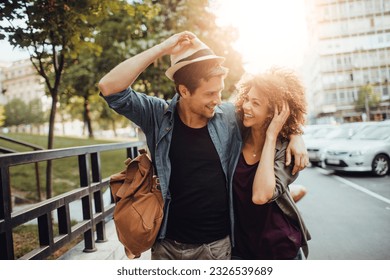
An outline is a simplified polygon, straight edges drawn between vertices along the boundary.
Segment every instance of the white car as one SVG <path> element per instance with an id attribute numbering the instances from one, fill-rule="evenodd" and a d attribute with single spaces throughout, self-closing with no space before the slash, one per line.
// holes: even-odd
<path id="1" fill-rule="evenodd" d="M 335 125 L 329 124 L 316 124 L 312 125 L 307 125 L 303 127 L 303 137 L 304 141 L 307 141 L 307 139 L 311 139 L 315 137 L 318 138 L 318 137 L 322 137 L 322 135 L 326 135 L 327 132 L 335 127 Z"/>
<path id="2" fill-rule="evenodd" d="M 357 133 L 348 140 L 339 141 L 326 148 L 322 155 L 323 165 L 324 168 L 338 171 L 351 171 L 364 172 L 369 171 L 378 176 L 384 176 L 389 172 L 390 160 L 390 122 L 379 122 L 369 126 Z"/>
<path id="3" fill-rule="evenodd" d="M 338 141 L 348 139 L 366 127 L 374 123 L 375 122 L 356 122 L 352 123 L 347 123 L 341 124 L 337 126 L 331 126 L 321 130 L 310 137 L 304 139 L 304 140 L 308 153 L 309 160 L 312 165 L 321 165 L 321 156 L 323 152 L 328 146 L 333 144 Z"/>

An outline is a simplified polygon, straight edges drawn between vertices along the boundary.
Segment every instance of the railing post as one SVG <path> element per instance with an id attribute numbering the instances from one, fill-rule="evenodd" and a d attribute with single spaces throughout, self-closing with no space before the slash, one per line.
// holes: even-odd
<path id="1" fill-rule="evenodd" d="M 134 147 L 128 148 L 126 149 L 127 153 L 127 157 L 130 158 L 134 159 L 138 154 L 138 147 L 136 146 Z"/>
<path id="2" fill-rule="evenodd" d="M 71 226 L 70 215 L 69 204 L 65 204 L 65 205 L 57 209 L 58 225 L 59 233 L 60 235 L 65 234 L 69 234 L 71 231 Z"/>
<path id="3" fill-rule="evenodd" d="M 35 168 L 36 181 L 37 187 L 36 185 L 37 193 L 37 197 L 38 201 L 41 201 L 41 189 L 39 170 L 39 165 L 37 161 L 35 164 L 34 162 Z"/>
<path id="4" fill-rule="evenodd" d="M 82 202 L 83 218 L 85 220 L 90 220 L 90 229 L 84 233 L 84 239 L 85 245 L 84 252 L 93 252 L 97 250 L 95 246 L 95 242 L 93 236 L 94 221 L 92 217 L 93 215 L 91 206 L 92 200 L 91 192 L 88 192 L 88 195 L 82 198 Z M 78 156 L 79 167 L 80 181 L 80 187 L 90 187 L 90 169 L 88 161 L 86 154 Z"/>
<path id="5" fill-rule="evenodd" d="M 92 172 L 92 182 L 95 183 L 101 182 L 101 174 L 100 153 L 98 152 L 90 154 L 91 158 Z M 94 204 L 96 213 L 103 213 L 104 211 L 103 194 L 101 190 L 97 190 L 99 191 L 94 192 Z M 97 234 L 96 242 L 100 243 L 101 242 L 105 242 L 107 241 L 105 228 L 105 221 L 103 220 L 96 224 L 96 236 Z"/>
<path id="6" fill-rule="evenodd" d="M 53 234 L 52 217 L 51 213 L 46 213 L 46 214 L 39 217 L 38 216 L 38 220 L 39 240 L 40 246 L 51 246 L 52 243 L 53 245 Z"/>
<path id="7" fill-rule="evenodd" d="M 12 205 L 10 189 L 9 178 L 9 171 L 8 167 L 2 167 L 0 170 L 0 201 L 2 202 L 2 206 L 0 206 L 0 222 L 3 220 L 1 227 L 4 227 L 4 231 L 0 233 L 0 259 L 5 260 L 14 259 L 14 252 L 12 231 L 11 222 L 11 217 Z"/>

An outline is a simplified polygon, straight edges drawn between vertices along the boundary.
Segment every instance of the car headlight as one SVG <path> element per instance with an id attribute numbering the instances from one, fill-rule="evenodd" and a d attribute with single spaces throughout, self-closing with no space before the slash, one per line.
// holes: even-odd
<path id="1" fill-rule="evenodd" d="M 358 150 L 350 152 L 349 156 L 351 157 L 355 156 L 359 156 L 364 155 L 365 151 L 361 150 Z"/>

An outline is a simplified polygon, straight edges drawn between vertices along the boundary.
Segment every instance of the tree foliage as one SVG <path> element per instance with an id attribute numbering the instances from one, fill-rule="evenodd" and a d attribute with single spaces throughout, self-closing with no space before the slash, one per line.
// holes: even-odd
<path id="1" fill-rule="evenodd" d="M 229 27 L 219 27 L 216 23 L 216 16 L 209 10 L 209 0 L 180 0 L 108 1 L 86 0 L 79 1 L 59 0 L 7 1 L 1 4 L 0 20 L 6 20 L 9 24 L 2 27 L 10 42 L 15 46 L 28 49 L 31 55 L 32 61 L 40 75 L 44 77 L 49 94 L 53 100 L 50 119 L 49 139 L 52 139 L 54 120 L 58 100 L 61 104 L 60 109 L 65 110 L 74 118 L 82 119 L 88 128 L 89 136 L 93 137 L 92 120 L 101 120 L 103 116 L 113 124 L 122 118 L 107 108 L 101 98 L 96 98 L 98 91 L 96 84 L 101 77 L 122 61 L 162 41 L 173 34 L 185 30 L 193 32 L 219 55 L 226 57 L 225 66 L 231 69 L 225 83 L 224 97 L 228 99 L 243 71 L 240 55 L 231 46 L 238 36 L 237 30 Z M 175 94 L 174 84 L 165 76 L 165 71 L 170 65 L 169 57 L 167 56 L 158 60 L 142 73 L 133 86 L 137 90 L 168 99 Z M 52 148 L 52 141 L 49 140 L 48 148 Z M 12 24 L 17 21 L 17 25 Z"/>
<path id="2" fill-rule="evenodd" d="M 0 4 L 1 13 L 0 20 L 6 23 L 0 28 L 4 33 L 3 40 L 6 34 L 8 40 L 13 46 L 29 50 L 31 61 L 37 71 L 44 79 L 48 93 L 52 99 L 52 103 L 49 124 L 48 149 L 53 148 L 54 134 L 54 123 L 57 107 L 59 88 L 65 66 L 65 59 L 68 57 L 75 57 L 81 50 L 86 49 L 92 52 L 99 51 L 96 45 L 90 40 L 93 38 L 94 26 L 99 22 L 101 17 L 107 16 L 113 6 L 110 1 L 86 0 L 74 1 L 76 0 L 15 0 L 13 1 L 5 1 Z"/>
<path id="3" fill-rule="evenodd" d="M 363 108 L 363 110 L 367 106 L 370 108 L 374 108 L 378 106 L 381 101 L 381 94 L 377 92 L 375 92 L 372 86 L 373 85 L 368 84 L 367 85 L 361 86 L 358 92 L 358 98 L 355 104 L 358 110 Z"/>
<path id="4" fill-rule="evenodd" d="M 4 125 L 6 117 L 5 118 L 5 113 L 4 106 L 0 105 L 0 127 Z"/>
<path id="5" fill-rule="evenodd" d="M 27 110 L 27 106 L 25 102 L 22 100 L 18 98 L 14 98 L 5 105 L 5 115 L 6 117 L 5 126 L 16 126 L 21 125 L 26 123 L 26 118 L 24 114 Z"/>
<path id="6" fill-rule="evenodd" d="M 375 108 L 378 107 L 381 101 L 381 94 L 374 91 L 373 87 L 369 84 L 363 86 L 361 86 L 358 93 L 358 98 L 356 102 L 355 103 L 355 108 L 359 111 L 364 110 L 368 121 L 372 120 L 371 119 L 371 108 Z"/>
<path id="7" fill-rule="evenodd" d="M 30 59 L 38 74 L 44 78 L 47 90 L 52 100 L 49 122 L 48 149 L 53 148 L 54 136 L 54 124 L 57 108 L 59 88 L 65 66 L 65 58 L 70 57 L 76 57 L 81 50 L 86 49 L 92 52 L 99 50 L 92 40 L 96 25 L 114 10 L 116 1 L 102 0 L 10 0 L 0 2 L 0 20 L 2 24 L 0 28 L 2 32 L 0 39 L 7 38 L 11 45 L 28 50 L 30 54 Z M 52 169 L 52 163 L 48 160 L 46 177 L 47 189 L 47 197 L 51 197 L 52 181 L 51 175 Z"/>
<path id="8" fill-rule="evenodd" d="M 47 122 L 46 114 L 43 112 L 42 103 L 40 99 L 31 100 L 28 104 L 21 99 L 15 98 L 10 101 L 4 106 L 5 126 L 11 126 L 28 125 L 32 124 L 33 125 L 39 125 Z"/>
<path id="9" fill-rule="evenodd" d="M 94 98 L 98 92 L 96 85 L 98 80 L 118 64 L 126 59 L 139 53 L 159 43 L 171 35 L 184 30 L 190 30 L 196 34 L 218 54 L 226 57 L 225 65 L 231 70 L 226 80 L 226 90 L 223 97 L 228 97 L 233 90 L 235 84 L 243 72 L 240 55 L 232 47 L 232 43 L 237 39 L 238 33 L 233 28 L 222 28 L 216 25 L 214 16 L 208 9 L 209 1 L 173 0 L 156 1 L 146 0 L 131 2 L 121 2 L 116 11 L 102 20 L 97 28 L 93 38 L 94 42 L 103 52 L 81 51 L 75 59 L 70 58 L 68 62 L 69 66 L 64 72 L 63 87 L 61 91 L 64 95 L 62 99 L 68 105 L 64 106 L 72 115 L 84 121 L 90 130 L 88 135 L 93 136 L 91 120 L 98 120 L 102 126 L 107 127 L 111 123 L 111 129 L 115 130 L 115 123 L 124 123 L 123 117 L 108 109 L 103 100 Z M 173 83 L 165 75 L 165 71 L 170 65 L 169 57 L 163 57 L 154 63 L 141 74 L 133 86 L 136 90 L 168 99 L 174 95 L 175 91 Z M 79 106 L 77 110 L 75 106 Z"/>
<path id="10" fill-rule="evenodd" d="M 124 117 L 120 116 L 107 109 L 105 103 L 101 98 L 97 98 L 98 93 L 97 82 L 102 76 L 128 57 L 136 41 L 141 35 L 143 21 L 156 15 L 156 8 L 151 5 L 140 3 L 129 4 L 127 1 L 118 1 L 117 9 L 107 17 L 103 19 L 96 28 L 93 39 L 95 45 L 102 51 L 100 52 L 91 52 L 86 49 L 82 51 L 74 58 L 68 58 L 67 62 L 69 66 L 64 73 L 63 85 L 61 91 L 62 95 L 61 99 L 65 105 L 61 107 L 66 109 L 73 117 L 83 120 L 88 128 L 89 137 L 93 137 L 93 125 L 92 120 L 98 120 L 103 123 L 102 116 L 109 119 L 109 123 L 113 124 Z M 115 126 L 111 127 L 115 132 Z"/>

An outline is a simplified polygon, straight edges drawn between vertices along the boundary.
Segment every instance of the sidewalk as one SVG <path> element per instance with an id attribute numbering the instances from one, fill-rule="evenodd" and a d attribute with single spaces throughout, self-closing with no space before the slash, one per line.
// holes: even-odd
<path id="1" fill-rule="evenodd" d="M 96 241 L 95 245 L 97 250 L 89 253 L 83 252 L 84 246 L 84 241 L 82 241 L 59 258 L 59 260 L 129 260 L 125 254 L 123 245 L 118 241 L 115 225 L 113 220 L 111 220 L 106 223 L 106 242 L 98 243 Z M 79 200 L 69 204 L 70 211 L 72 220 L 81 221 L 83 220 L 82 213 L 82 208 L 81 201 Z M 111 199 L 109 188 L 103 195 L 103 201 L 104 205 L 109 204 Z M 22 205 L 14 206 L 14 211 L 17 212 L 33 206 L 26 204 Z M 147 260 L 151 258 L 150 250 L 140 255 L 142 256 L 136 260 Z M 38 220 L 35 219 L 25 224 L 36 224 Z M 57 222 L 57 215 L 53 215 L 54 222 Z"/>
<path id="2" fill-rule="evenodd" d="M 84 241 L 81 242 L 58 259 L 61 260 L 129 260 L 126 256 L 124 252 L 124 248 L 122 244 L 118 240 L 115 227 L 113 220 L 106 223 L 106 233 L 107 241 L 102 243 L 95 243 L 97 251 L 88 253 L 83 252 L 84 246 Z M 135 260 L 151 260 L 150 250 L 141 255 L 141 257 Z"/>

